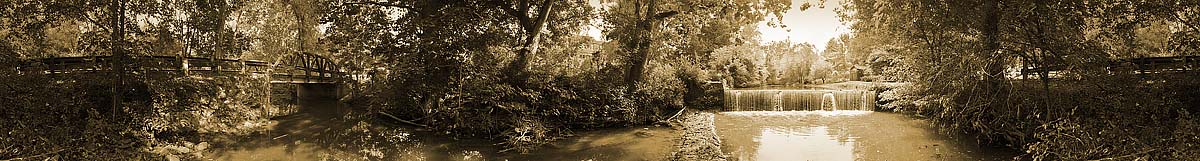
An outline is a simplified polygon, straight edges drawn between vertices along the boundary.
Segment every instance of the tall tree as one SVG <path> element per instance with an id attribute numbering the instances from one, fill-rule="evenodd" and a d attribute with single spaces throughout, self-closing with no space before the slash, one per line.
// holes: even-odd
<path id="1" fill-rule="evenodd" d="M 520 25 L 525 36 L 521 45 L 516 51 L 516 59 L 511 62 L 506 71 L 507 75 L 514 77 L 516 79 L 510 79 L 510 83 L 517 84 L 523 84 L 525 80 L 522 75 L 526 74 L 530 62 L 531 56 L 536 54 L 539 47 L 540 37 L 549 17 L 554 5 L 551 0 L 543 0 L 538 7 L 536 14 L 530 15 L 530 12 L 533 5 L 529 0 L 518 0 L 518 4 L 514 5 L 506 4 L 508 0 L 503 0 L 500 7 L 510 15 L 516 18 L 518 26 Z"/>
<path id="2" fill-rule="evenodd" d="M 720 2 L 716 1 L 632 0 L 619 0 L 603 19 L 608 25 L 604 36 L 621 44 L 621 52 L 627 53 L 626 64 L 627 68 L 624 81 L 628 92 L 635 92 L 637 83 L 643 79 L 647 63 L 653 58 L 660 57 L 674 58 L 683 57 L 693 57 L 685 60 L 695 60 L 706 61 L 710 60 L 708 54 L 724 46 L 746 41 L 738 38 L 738 31 L 747 26 L 763 20 L 769 15 L 780 15 L 791 7 L 791 2 L 780 0 L 756 1 L 745 0 Z M 667 27 L 672 30 L 662 30 Z"/>
<path id="3" fill-rule="evenodd" d="M 542 46 L 542 39 L 560 39 L 580 29 L 583 24 L 590 20 L 590 8 L 585 1 L 579 0 L 562 1 L 500 0 L 490 0 L 486 1 L 430 1 L 394 2 L 362 1 L 334 2 L 338 4 L 329 5 L 334 11 L 342 9 L 361 10 L 365 6 L 373 6 L 400 9 L 404 12 L 396 12 L 398 19 L 394 20 L 392 28 L 398 28 L 400 32 L 419 33 L 417 39 L 400 39 L 404 41 L 416 40 L 421 41 L 434 39 L 421 39 L 438 30 L 428 30 L 433 28 L 452 29 L 453 26 L 428 26 L 438 22 L 456 22 L 469 23 L 455 25 L 471 25 L 494 32 L 477 35 L 465 35 L 472 38 L 485 38 L 480 36 L 485 36 L 499 39 L 493 39 L 488 43 L 462 42 L 451 43 L 446 45 L 480 45 L 484 47 L 508 45 L 515 46 L 515 57 L 503 71 L 511 84 L 520 86 L 525 83 L 529 68 L 529 64 Z M 414 19 L 433 19 L 440 17 L 439 21 L 424 22 L 412 21 Z M 327 22 L 345 21 L 338 19 L 329 19 L 340 15 L 335 15 L 325 18 Z M 472 18 L 464 18 L 463 15 L 476 15 Z M 445 33 L 453 33 L 464 32 L 450 30 Z M 426 30 L 410 30 L 408 29 L 425 28 Z M 449 10 L 451 9 L 470 9 L 468 10 Z M 458 21 L 473 19 L 476 21 Z"/>

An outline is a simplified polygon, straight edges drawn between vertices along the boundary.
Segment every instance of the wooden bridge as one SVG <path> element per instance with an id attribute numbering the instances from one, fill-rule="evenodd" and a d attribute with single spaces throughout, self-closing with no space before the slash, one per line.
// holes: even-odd
<path id="1" fill-rule="evenodd" d="M 286 56 L 276 62 L 271 63 L 263 61 L 238 59 L 220 59 L 199 57 L 169 56 L 132 56 L 125 60 L 129 66 L 128 71 L 138 73 L 173 73 L 186 75 L 199 74 L 216 74 L 270 75 L 270 83 L 311 84 L 330 84 L 335 83 L 346 76 L 339 66 L 327 58 L 309 53 L 300 53 Z M 114 58 L 110 56 L 85 56 L 81 57 L 61 57 L 38 59 L 45 66 L 47 74 L 63 74 L 109 72 L 112 68 Z"/>

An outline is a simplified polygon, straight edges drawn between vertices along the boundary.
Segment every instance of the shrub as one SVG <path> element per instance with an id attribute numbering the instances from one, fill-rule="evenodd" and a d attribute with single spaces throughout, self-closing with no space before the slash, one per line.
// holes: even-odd
<path id="1" fill-rule="evenodd" d="M 692 65 L 680 65 L 680 69 L 675 71 L 675 75 L 682 83 L 686 92 L 683 95 L 683 100 L 688 108 L 709 109 L 720 108 L 722 101 L 723 87 L 719 84 L 708 84 L 707 81 L 712 79 L 707 74 L 707 72 L 700 70 L 698 66 Z"/>
<path id="2" fill-rule="evenodd" d="M 480 53 L 462 63 L 437 69 L 454 69 L 439 74 L 422 68 L 435 68 L 424 64 L 415 66 L 399 66 L 393 71 L 415 71 L 401 75 L 392 75 L 375 84 L 355 88 L 366 90 L 370 111 L 387 111 L 399 117 L 421 123 L 457 136 L 493 136 L 517 152 L 524 152 L 564 135 L 570 134 L 572 129 L 587 129 L 650 123 L 659 120 L 666 109 L 677 109 L 683 106 L 684 81 L 680 80 L 676 67 L 651 61 L 644 81 L 639 82 L 635 91 L 625 91 L 625 86 L 621 82 L 623 67 L 616 65 L 600 63 L 582 63 L 597 66 L 578 68 L 584 70 L 570 75 L 554 74 L 550 71 L 533 70 L 521 75 L 519 80 L 524 80 L 524 84 L 510 84 L 508 77 L 500 74 L 499 63 L 490 56 L 482 56 L 496 53 Z"/>
<path id="3" fill-rule="evenodd" d="M 219 132 L 244 133 L 258 128 L 245 126 L 247 122 L 263 121 L 267 118 L 259 112 L 264 108 L 264 102 L 258 99 L 265 93 L 265 80 L 243 78 L 221 77 L 202 79 L 197 77 L 153 76 L 130 74 L 120 94 L 124 98 L 119 109 L 112 109 L 112 79 L 103 74 L 44 75 L 32 68 L 33 72 L 5 75 L 0 83 L 7 84 L 2 105 L 6 118 L 2 119 L 8 128 L 3 129 L 4 147 L 14 147 L 0 152 L 4 156 L 29 156 L 43 154 L 39 157 L 85 158 L 141 158 L 145 159 L 162 158 L 161 154 L 152 153 L 155 146 L 172 144 L 176 141 L 197 139 L 198 132 Z"/>
<path id="4" fill-rule="evenodd" d="M 1172 80 L 1172 78 L 1144 78 L 1118 75 L 1108 77 L 1052 80 L 1048 86 L 1043 86 L 1042 82 L 1013 80 L 1006 88 L 1012 92 L 1000 98 L 1000 106 L 984 106 L 972 99 L 986 98 L 986 94 L 973 92 L 978 89 L 963 89 L 956 91 L 935 91 L 920 84 L 899 87 L 880 93 L 881 109 L 915 113 L 928 116 L 947 131 L 973 133 L 982 141 L 996 145 L 1003 145 L 1024 150 L 1035 160 L 1073 160 L 1096 159 L 1139 160 L 1177 160 L 1181 158 L 1196 158 L 1200 140 L 1197 136 L 1196 115 L 1192 109 L 1197 105 L 1190 101 L 1196 96 L 1188 94 L 1197 82 Z"/>

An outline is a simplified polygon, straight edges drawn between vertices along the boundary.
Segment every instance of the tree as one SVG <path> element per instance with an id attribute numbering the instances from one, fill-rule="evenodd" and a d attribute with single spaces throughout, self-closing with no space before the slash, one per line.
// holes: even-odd
<path id="1" fill-rule="evenodd" d="M 1129 136 L 1153 138 L 1161 134 L 1121 133 L 1114 131 L 1128 131 L 1131 124 L 1140 124 L 1137 131 L 1160 131 L 1149 124 L 1187 124 L 1170 121 L 1148 122 L 1132 121 L 1176 116 L 1169 111 L 1181 111 L 1176 104 L 1163 104 L 1173 99 L 1186 99 L 1190 96 L 1168 94 L 1164 89 L 1177 89 L 1171 86 L 1159 86 L 1132 82 L 1161 81 L 1171 77 L 1135 76 L 1113 64 L 1127 58 L 1155 55 L 1185 55 L 1194 48 L 1186 42 L 1194 42 L 1198 3 L 1189 1 L 1156 1 L 1152 2 L 1106 1 L 889 1 L 856 0 L 846 6 L 843 19 L 851 22 L 854 34 L 851 45 L 863 43 L 872 45 L 851 48 L 873 51 L 873 63 L 911 83 L 916 88 L 902 89 L 916 96 L 901 98 L 911 101 L 932 103 L 912 104 L 918 112 L 931 114 L 935 123 L 956 130 L 981 133 L 992 136 L 984 139 L 1016 145 L 1034 153 L 1035 159 L 1088 159 L 1137 155 L 1153 158 L 1172 154 L 1147 154 L 1138 150 L 1171 143 L 1147 140 L 1115 143 Z M 1082 144 L 1129 144 L 1136 148 L 1118 147 L 1092 151 L 1068 151 Z M 1010 72 L 1039 67 L 1037 81 L 1012 80 Z M 1097 133 L 1105 135 L 1089 135 L 1108 139 L 1074 140 L 1079 137 L 1060 137 Z M 1122 116 L 1101 120 L 1088 119 L 1100 115 L 1114 115 Z M 1168 31 L 1160 30 L 1162 24 L 1172 24 L 1176 30 Z M 1122 115 L 1130 112 L 1142 114 L 1136 115 Z M 1117 95 L 1127 98 L 1106 97 Z"/>
<path id="2" fill-rule="evenodd" d="M 710 53 L 721 47 L 745 41 L 745 39 L 737 39 L 737 32 L 747 25 L 762 21 L 768 14 L 779 15 L 791 7 L 790 1 L 775 0 L 763 1 L 705 2 L 658 0 L 623 0 L 617 2 L 604 19 L 607 25 L 604 36 L 621 44 L 621 51 L 628 54 L 626 65 L 629 66 L 624 81 L 628 92 L 636 91 L 637 82 L 643 79 L 647 61 L 658 57 L 673 58 L 692 57 L 684 60 L 708 61 Z"/>
<path id="3" fill-rule="evenodd" d="M 442 38 L 493 38 L 488 40 L 480 39 L 481 42 L 462 42 L 446 44 L 449 50 L 464 49 L 456 47 L 465 45 L 480 49 L 492 46 L 515 46 L 516 56 L 503 71 L 510 84 L 521 86 L 525 83 L 530 62 L 539 49 L 543 48 L 541 44 L 542 39 L 558 40 L 580 29 L 590 18 L 591 7 L 581 0 L 562 1 L 498 0 L 479 1 L 427 2 L 423 1 L 409 2 L 342 1 L 327 2 L 326 5 L 336 13 L 350 13 L 350 15 L 328 14 L 324 21 L 339 23 L 346 25 L 357 25 L 352 23 L 340 23 L 344 21 L 353 21 L 353 15 L 365 10 L 381 10 L 400 14 L 387 28 L 393 28 L 395 33 L 390 33 L 402 43 L 400 49 L 417 51 L 410 41 L 429 41 Z M 433 37 L 435 32 L 446 33 L 445 37 Z M 421 33 L 414 38 L 402 33 Z M 488 33 L 469 33 L 474 31 L 488 30 Z M 466 32 L 461 37 L 452 34 Z M 477 16 L 472 18 L 460 17 L 467 15 Z M 396 8 L 403 11 L 387 11 Z M 550 33 L 549 37 L 543 36 Z M 482 24 L 478 22 L 490 22 Z"/>

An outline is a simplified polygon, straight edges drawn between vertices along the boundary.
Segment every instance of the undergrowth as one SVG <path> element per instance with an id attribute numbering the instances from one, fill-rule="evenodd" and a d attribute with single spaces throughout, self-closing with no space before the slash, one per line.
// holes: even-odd
<path id="1" fill-rule="evenodd" d="M 358 89 L 365 95 L 360 101 L 369 106 L 368 110 L 393 114 L 405 120 L 429 126 L 436 131 L 442 131 L 453 136 L 481 136 L 498 140 L 505 148 L 502 152 L 526 152 L 549 142 L 572 134 L 574 130 L 581 130 L 653 123 L 668 117 L 684 105 L 685 81 L 692 82 L 702 79 L 683 79 L 696 77 L 698 70 L 683 70 L 681 66 L 659 62 L 651 62 L 645 80 L 639 82 L 635 91 L 625 91 L 625 85 L 620 83 L 623 69 L 619 65 L 599 64 L 582 72 L 571 74 L 556 74 L 534 70 L 524 75 L 524 84 L 505 83 L 512 76 L 502 76 L 495 63 L 488 60 L 477 60 L 470 64 L 455 66 L 459 70 L 449 73 L 459 73 L 437 81 L 429 81 L 430 77 L 414 74 L 384 76 L 388 81 L 363 84 Z"/>
<path id="2" fill-rule="evenodd" d="M 880 88 L 880 110 L 909 113 L 929 118 L 949 132 L 978 134 L 978 140 L 993 145 L 1010 147 L 1027 152 L 1025 157 L 1037 160 L 1088 160 L 1103 159 L 1126 160 L 1188 160 L 1200 157 L 1200 115 L 1197 111 L 1197 88 L 1200 82 L 1189 81 L 1190 77 L 1124 76 L 1119 75 L 1110 77 L 1069 79 L 1053 79 L 1046 87 L 1039 81 L 1010 80 L 1007 86 L 1008 95 L 998 98 L 1001 106 L 986 106 L 987 98 L 973 89 L 941 89 L 918 83 L 891 88 Z"/>
<path id="3" fill-rule="evenodd" d="M 174 75 L 154 75 L 130 74 L 122 87 L 113 90 L 114 78 L 103 73 L 62 75 L 41 74 L 38 69 L 27 69 L 19 72 L 6 67 L 0 78 L 0 108 L 3 112 L 0 124 L 4 125 L 0 132 L 0 159 L 63 160 L 152 160 L 172 158 L 198 158 L 208 144 L 198 139 L 201 133 L 245 134 L 260 130 L 264 120 L 272 116 L 262 112 L 269 108 L 260 96 L 265 94 L 266 81 L 261 78 L 229 77 L 190 77 Z M 114 91 L 119 92 L 123 99 L 117 109 L 112 107 Z"/>

